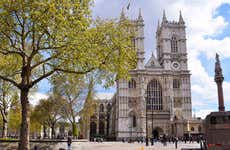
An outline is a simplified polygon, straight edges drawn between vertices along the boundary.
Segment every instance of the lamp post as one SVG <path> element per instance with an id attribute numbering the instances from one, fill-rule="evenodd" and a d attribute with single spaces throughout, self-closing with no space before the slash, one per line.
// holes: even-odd
<path id="1" fill-rule="evenodd" d="M 151 119 L 152 123 L 151 126 L 152 124 L 152 131 L 151 129 L 152 132 L 151 145 L 154 145 L 153 140 L 154 136 L 153 138 L 153 101 L 151 105 L 150 104 L 151 108 L 151 113 L 152 119 L 151 117 L 152 121 Z"/>
<path id="2" fill-rule="evenodd" d="M 148 131 L 147 118 L 148 120 L 147 115 L 147 98 L 145 98 L 146 100 L 146 146 L 148 146 Z"/>

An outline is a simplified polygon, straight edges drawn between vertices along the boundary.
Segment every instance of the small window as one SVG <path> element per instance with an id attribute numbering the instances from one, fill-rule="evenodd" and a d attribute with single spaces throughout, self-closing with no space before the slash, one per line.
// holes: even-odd
<path id="1" fill-rule="evenodd" d="M 136 81 L 133 79 L 131 79 L 128 83 L 128 87 L 131 88 L 136 88 Z"/>
<path id="2" fill-rule="evenodd" d="M 180 87 L 180 81 L 177 79 L 173 79 L 173 88 L 175 89 L 179 89 Z"/>

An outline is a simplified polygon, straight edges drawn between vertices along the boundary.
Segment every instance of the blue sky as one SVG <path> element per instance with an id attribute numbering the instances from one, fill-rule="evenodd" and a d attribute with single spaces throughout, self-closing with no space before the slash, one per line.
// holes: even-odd
<path id="1" fill-rule="evenodd" d="M 115 18 L 119 17 L 122 8 L 126 8 L 129 2 L 130 1 L 130 6 L 129 10 L 125 9 L 126 15 L 133 19 L 137 18 L 139 9 L 140 7 L 144 19 L 145 27 L 145 61 L 147 61 L 153 51 L 155 54 L 155 33 L 158 20 L 161 20 L 163 10 L 165 9 L 168 20 L 179 20 L 179 11 L 181 10 L 184 19 L 186 23 L 188 58 L 189 70 L 191 70 L 191 81 L 193 110 L 196 114 L 196 116 L 204 117 L 209 112 L 217 109 L 217 99 L 216 86 L 214 82 L 214 72 L 215 54 L 217 51 L 220 55 L 223 71 L 225 79 L 224 84 L 224 94 L 226 110 L 230 110 L 230 49 L 230 0 L 95 0 L 93 10 L 93 16 L 96 17 L 98 16 L 102 18 Z M 39 85 L 39 89 L 38 96 L 45 96 L 48 91 L 49 86 L 47 81 L 42 81 Z M 112 88 L 105 90 L 99 86 L 95 89 L 100 93 L 99 96 L 111 95 L 115 90 Z"/>

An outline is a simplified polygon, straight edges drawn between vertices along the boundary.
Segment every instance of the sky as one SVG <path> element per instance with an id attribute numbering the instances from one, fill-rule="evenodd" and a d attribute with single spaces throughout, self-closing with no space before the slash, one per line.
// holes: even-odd
<path id="1" fill-rule="evenodd" d="M 218 107 L 217 98 L 217 92 L 216 85 L 214 81 L 214 73 L 215 55 L 217 52 L 220 56 L 221 63 L 225 79 L 223 85 L 225 104 L 225 109 L 230 111 L 230 43 L 230 0 L 94 0 L 94 5 L 92 9 L 93 17 L 100 17 L 105 19 L 118 18 L 123 7 L 126 14 L 130 19 L 136 19 L 140 8 L 144 19 L 145 27 L 145 62 L 149 59 L 152 53 L 156 53 L 155 34 L 158 20 L 161 22 L 163 10 L 165 10 L 168 21 L 176 20 L 177 22 L 179 18 L 179 11 L 181 11 L 186 24 L 188 60 L 188 66 L 191 73 L 191 81 L 192 103 L 193 115 L 204 118 L 210 111 L 217 111 Z M 49 91 L 49 84 L 46 79 L 39 84 L 39 91 L 31 96 L 34 102 L 40 97 L 46 98 Z M 97 97 L 104 97 L 108 98 L 112 96 L 115 91 L 115 88 L 106 89 L 106 90 L 99 86 L 97 88 Z M 130 2 L 130 6 L 128 10 L 126 8 Z"/>

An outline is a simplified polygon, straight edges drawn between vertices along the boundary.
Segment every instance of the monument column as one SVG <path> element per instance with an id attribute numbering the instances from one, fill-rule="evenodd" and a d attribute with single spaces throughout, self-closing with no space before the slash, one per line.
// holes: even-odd
<path id="1" fill-rule="evenodd" d="M 215 81 L 217 85 L 218 96 L 219 110 L 220 111 L 225 111 L 224 103 L 223 90 L 222 85 L 224 78 L 222 73 L 222 69 L 220 63 L 219 56 L 220 55 L 216 54 L 216 58 L 215 69 Z"/>

